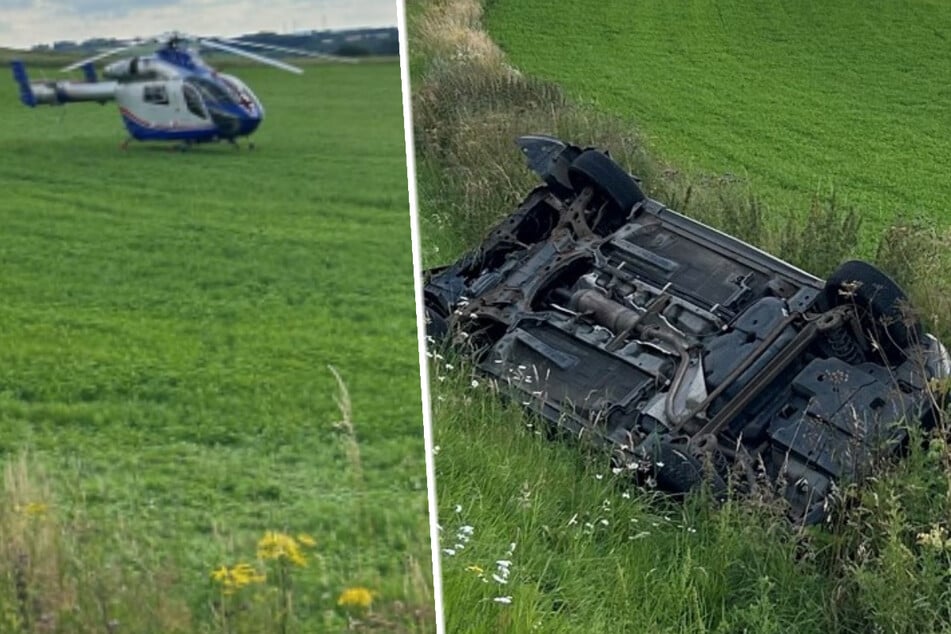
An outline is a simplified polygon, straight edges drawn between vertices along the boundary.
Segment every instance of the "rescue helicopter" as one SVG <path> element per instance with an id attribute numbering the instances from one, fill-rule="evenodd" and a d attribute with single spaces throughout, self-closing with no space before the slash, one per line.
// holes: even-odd
<path id="1" fill-rule="evenodd" d="M 56 106 L 77 102 L 96 102 L 103 104 L 115 100 L 129 136 L 121 145 L 125 149 L 131 140 L 146 141 L 177 141 L 182 149 L 198 143 L 225 141 L 237 146 L 236 139 L 250 135 L 258 128 L 264 116 L 264 106 L 247 85 L 234 75 L 219 72 L 206 63 L 199 54 L 199 48 L 212 49 L 243 57 L 296 74 L 304 72 L 299 67 L 240 48 L 251 47 L 349 62 L 354 60 L 325 54 L 241 40 L 214 37 L 199 37 L 174 32 L 143 40 L 135 40 L 66 66 L 64 72 L 82 69 L 85 81 L 30 81 L 24 63 L 18 60 L 11 62 L 13 76 L 19 87 L 20 99 L 25 106 L 50 105 Z M 104 80 L 100 81 L 93 64 L 102 59 L 128 51 L 151 47 L 151 54 L 135 56 L 110 63 L 102 71 Z"/>

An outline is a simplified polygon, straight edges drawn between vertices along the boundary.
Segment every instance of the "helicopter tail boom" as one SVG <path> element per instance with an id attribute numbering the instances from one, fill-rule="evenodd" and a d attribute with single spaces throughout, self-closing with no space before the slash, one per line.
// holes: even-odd
<path id="1" fill-rule="evenodd" d="M 104 103 L 115 98 L 116 81 L 103 82 L 89 81 L 84 82 L 62 81 L 30 82 L 23 61 L 13 61 L 11 65 L 14 79 L 19 86 L 21 102 L 30 107 L 38 105 L 58 105 L 75 102 L 86 102 L 90 101 Z M 85 70 L 86 78 L 94 78 L 95 74 Z"/>

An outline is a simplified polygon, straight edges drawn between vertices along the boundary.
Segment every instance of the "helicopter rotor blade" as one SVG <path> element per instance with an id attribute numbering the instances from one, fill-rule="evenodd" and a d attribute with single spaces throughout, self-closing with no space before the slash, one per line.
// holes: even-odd
<path id="1" fill-rule="evenodd" d="M 224 51 L 241 56 L 297 74 L 303 73 L 303 70 L 295 66 L 276 60 L 231 46 L 214 40 L 206 39 L 198 39 L 199 44 Z"/>
<path id="2" fill-rule="evenodd" d="M 117 54 L 134 47 L 139 46 L 142 42 L 133 42 L 101 52 L 95 55 L 69 65 L 61 69 L 62 72 L 67 72 L 79 68 L 88 63 L 97 61 L 101 59 L 112 55 Z"/>
<path id="3" fill-rule="evenodd" d="M 306 56 L 321 58 L 348 63 L 356 63 L 355 59 L 320 52 L 261 43 L 249 41 L 217 37 L 214 40 L 236 46 L 244 46 L 271 50 Z"/>

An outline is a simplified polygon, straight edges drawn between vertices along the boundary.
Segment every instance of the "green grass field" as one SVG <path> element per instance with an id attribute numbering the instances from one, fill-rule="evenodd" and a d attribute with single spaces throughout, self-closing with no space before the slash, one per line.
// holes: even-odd
<path id="1" fill-rule="evenodd" d="M 951 94 L 951 7 L 945 2 L 928 0 L 900 3 L 877 1 L 766 3 L 744 0 L 659 3 L 610 0 L 571 10 L 542 0 L 492 0 L 487 15 L 488 30 L 520 70 L 558 82 L 579 100 L 588 101 L 640 128 L 655 153 L 680 169 L 734 174 L 749 180 L 753 190 L 779 214 L 806 207 L 813 193 L 834 188 L 841 199 L 863 210 L 870 235 L 876 235 L 896 215 L 922 214 L 931 219 L 948 220 L 947 201 L 951 199 L 951 136 L 951 111 L 946 107 Z"/>
<path id="2" fill-rule="evenodd" d="M 509 403 L 465 362 L 434 346 L 430 351 L 444 604 L 449 632 L 604 632 L 741 634 L 951 632 L 951 539 L 951 455 L 945 435 L 910 444 L 909 455 L 899 465 L 879 464 L 874 479 L 862 488 L 848 486 L 830 527 L 791 528 L 769 493 L 716 505 L 699 493 L 681 504 L 636 487 L 624 474 L 613 474 L 607 459 L 570 438 L 553 440 L 515 403 Z M 423 254 L 429 267 L 445 264 L 481 240 L 485 227 L 509 212 L 534 184 L 511 140 L 520 133 L 549 132 L 606 147 L 624 165 L 640 172 L 649 191 L 666 203 L 816 272 L 841 260 L 859 243 L 845 229 L 846 212 L 821 200 L 806 216 L 816 186 L 834 184 L 866 218 L 863 248 L 906 285 L 936 333 L 948 335 L 949 231 L 932 222 L 942 216 L 947 183 L 916 173 L 920 187 L 901 191 L 933 198 L 917 204 L 933 221 L 882 233 L 892 210 L 874 179 L 844 179 L 863 168 L 857 158 L 829 170 L 808 171 L 827 156 L 849 158 L 849 148 L 816 149 L 809 122 L 789 128 L 804 131 L 782 148 L 775 139 L 792 132 L 778 127 L 757 147 L 758 136 L 776 116 L 814 118 L 818 94 L 838 88 L 846 103 L 867 103 L 865 85 L 828 83 L 803 92 L 773 90 L 766 103 L 746 103 L 738 125 L 702 120 L 709 100 L 751 87 L 733 74 L 740 65 L 736 47 L 752 38 L 726 36 L 699 20 L 710 3 L 639 6 L 621 2 L 544 5 L 533 0 L 411 0 L 409 14 Z M 718 3 L 737 30 L 776 25 L 754 43 L 795 53 L 800 72 L 837 66 L 843 53 L 833 45 L 836 35 L 855 29 L 812 12 L 790 17 L 782 4 Z M 882 28 L 873 60 L 886 61 L 919 50 L 913 83 L 946 76 L 947 70 L 929 62 L 947 54 L 923 43 L 934 42 L 942 20 L 914 17 L 921 4 L 905 7 L 912 17 L 897 19 L 889 6 L 875 5 Z M 688 92 L 697 108 L 675 102 L 657 124 L 648 106 L 631 107 L 631 99 L 651 98 L 666 107 L 678 90 Z M 933 131 L 940 121 L 922 117 L 904 127 L 927 148 L 946 141 Z M 645 83 L 636 73 L 655 73 L 664 86 L 652 95 L 630 94 Z M 821 128 L 860 144 L 847 126 L 826 122 L 820 112 Z M 745 186 L 698 172 L 733 173 L 750 178 Z M 511 54 L 506 58 L 483 36 L 485 23 Z M 893 132 L 872 127 L 873 147 L 908 148 L 878 140 Z M 777 51 L 771 60 L 758 53 L 750 65 L 769 68 L 784 56 Z M 648 72 L 630 50 L 663 60 Z M 770 221 L 789 226 L 791 241 L 767 230 Z M 862 113 L 891 116 L 878 101 Z M 675 82 L 687 76 L 711 78 L 686 87 Z M 770 203 L 767 211 L 749 200 L 750 193 Z M 869 166 L 894 156 L 867 154 Z M 793 29 L 799 39 L 782 42 L 784 29 Z M 785 83 L 775 70 L 761 81 Z M 897 153 L 904 168 L 918 157 Z M 745 7 L 757 18 L 740 18 L 734 13 Z M 606 76 L 611 89 L 593 89 Z M 869 59 L 853 50 L 849 61 Z M 636 129 L 648 137 L 647 153 Z"/>
<path id="3" fill-rule="evenodd" d="M 119 553 L 100 565 L 172 569 L 175 579 L 168 592 L 185 600 L 193 619 L 183 632 L 217 628 L 207 604 L 217 596 L 208 575 L 216 566 L 254 558 L 254 543 L 267 530 L 310 533 L 318 541 L 310 565 L 296 574 L 294 631 L 338 631 L 347 626 L 334 601 L 346 586 L 365 586 L 376 592 L 375 615 L 395 630 L 429 630 L 432 611 L 425 473 L 399 70 L 393 61 L 361 65 L 313 65 L 300 78 L 263 67 L 234 69 L 264 102 L 267 113 L 251 151 L 212 144 L 181 154 L 162 144 L 132 144 L 126 152 L 117 148 L 126 135 L 115 105 L 32 109 L 20 106 L 12 80 L 0 83 L 0 225 L 0 455 L 8 465 L 23 452 L 50 476 L 53 510 L 61 522 L 82 517 L 103 533 L 100 549 Z M 349 390 L 356 444 L 338 423 L 337 384 L 329 366 L 336 368 Z M 131 562 L 110 540 L 137 542 Z"/>

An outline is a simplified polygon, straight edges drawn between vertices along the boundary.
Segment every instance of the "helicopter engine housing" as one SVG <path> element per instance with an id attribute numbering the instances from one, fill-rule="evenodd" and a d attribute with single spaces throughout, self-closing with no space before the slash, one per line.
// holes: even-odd
<path id="1" fill-rule="evenodd" d="M 159 79 L 169 79 L 177 75 L 173 72 L 166 68 L 166 64 L 156 59 L 145 57 L 133 57 L 128 59 L 120 60 L 107 65 L 103 70 L 103 75 L 107 78 L 119 81 L 125 81 Z"/>

